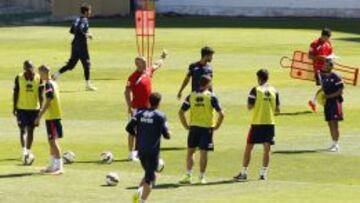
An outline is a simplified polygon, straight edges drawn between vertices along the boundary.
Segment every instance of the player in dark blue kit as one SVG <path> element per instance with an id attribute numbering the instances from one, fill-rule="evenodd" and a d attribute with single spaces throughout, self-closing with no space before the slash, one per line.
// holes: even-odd
<path id="1" fill-rule="evenodd" d="M 145 171 L 145 175 L 140 184 L 137 192 L 133 198 L 133 202 L 145 202 L 149 195 L 152 187 L 156 179 L 155 172 L 158 166 L 160 152 L 160 148 L 161 136 L 162 136 L 166 139 L 170 139 L 170 133 L 168 129 L 165 114 L 157 110 L 160 104 L 161 99 L 161 95 L 158 93 L 152 93 L 149 99 L 151 107 L 147 109 L 138 110 L 138 111 L 131 120 L 126 127 L 126 130 L 129 134 L 137 136 L 137 141 L 138 153 L 142 166 Z"/>
<path id="2" fill-rule="evenodd" d="M 91 85 L 90 80 L 90 58 L 88 48 L 87 39 L 92 39 L 92 35 L 89 31 L 89 24 L 88 19 L 91 15 L 91 6 L 85 4 L 80 7 L 81 17 L 76 18 L 75 22 L 71 25 L 70 33 L 74 35 L 74 38 L 72 42 L 71 56 L 66 65 L 64 66 L 52 76 L 54 80 L 58 80 L 59 76 L 67 71 L 74 69 L 78 61 L 80 60 L 83 66 L 84 71 L 84 75 L 86 82 L 86 90 L 90 91 L 94 91 L 97 89 Z"/>
<path id="3" fill-rule="evenodd" d="M 213 73 L 212 69 L 209 63 L 212 61 L 214 53 L 215 53 L 213 49 L 209 47 L 203 47 L 201 50 L 201 57 L 200 61 L 190 64 L 187 75 L 186 76 L 183 82 L 177 95 L 177 99 L 181 99 L 183 90 L 184 90 L 190 81 L 191 78 L 192 82 L 191 80 L 192 86 L 192 88 L 191 92 L 198 91 L 200 91 L 200 80 L 203 75 L 206 75 L 211 77 L 212 79 Z M 212 91 L 212 88 L 210 88 L 210 91 Z"/>
<path id="4" fill-rule="evenodd" d="M 334 68 L 334 63 L 332 59 L 327 59 L 325 64 L 321 71 L 322 81 L 322 90 L 324 91 L 326 100 L 324 107 L 325 120 L 329 123 L 328 124 L 333 143 L 329 149 L 332 152 L 339 152 L 339 143 L 338 145 L 340 135 L 338 122 L 343 120 L 343 114 L 342 107 L 343 99 L 342 95 L 343 95 L 344 84 L 340 76 L 333 72 L 332 73 L 333 66 Z"/>

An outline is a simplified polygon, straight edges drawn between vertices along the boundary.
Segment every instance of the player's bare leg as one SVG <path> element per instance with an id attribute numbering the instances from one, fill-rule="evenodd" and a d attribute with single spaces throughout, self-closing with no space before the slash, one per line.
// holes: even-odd
<path id="1" fill-rule="evenodd" d="M 186 169 L 187 171 L 185 175 L 179 182 L 179 183 L 184 184 L 191 184 L 192 182 L 192 170 L 194 163 L 194 154 L 196 150 L 196 148 L 189 148 L 187 149 L 186 164 Z"/>
<path id="2" fill-rule="evenodd" d="M 25 129 L 27 128 L 22 128 L 21 126 L 20 131 L 20 142 L 22 150 L 22 157 L 23 157 L 27 154 L 26 141 L 26 131 Z"/>
<path id="3" fill-rule="evenodd" d="M 50 152 L 53 160 L 49 167 L 42 171 L 42 172 L 50 174 L 58 175 L 63 173 L 63 167 L 61 157 L 61 150 L 58 144 L 57 139 L 49 139 L 48 142 L 50 146 Z"/>
<path id="4" fill-rule="evenodd" d="M 333 143 L 331 147 L 329 149 L 330 151 L 335 152 L 339 151 L 339 145 L 338 143 L 340 134 L 339 131 L 338 121 L 334 120 L 335 121 L 329 121 L 328 124 L 331 136 Z"/>
<path id="5" fill-rule="evenodd" d="M 205 174 L 207 166 L 208 160 L 208 152 L 205 150 L 200 150 L 200 177 L 199 175 L 200 183 L 202 184 L 206 184 Z"/>
<path id="6" fill-rule="evenodd" d="M 271 144 L 269 143 L 264 143 L 263 146 L 264 150 L 263 151 L 263 165 L 261 169 L 260 170 L 260 178 L 261 180 L 265 180 L 267 177 L 267 173 L 270 160 L 270 158 Z"/>
<path id="7" fill-rule="evenodd" d="M 28 154 L 31 150 L 32 144 L 33 143 L 34 129 L 36 128 L 32 127 L 27 127 L 27 132 L 26 143 L 26 147 Z"/>
<path id="8" fill-rule="evenodd" d="M 251 158 L 251 153 L 253 149 L 254 145 L 252 144 L 247 144 L 245 148 L 244 154 L 243 157 L 243 167 L 241 171 L 238 175 L 234 176 L 234 179 L 239 181 L 248 179 L 247 178 L 248 168 Z"/>

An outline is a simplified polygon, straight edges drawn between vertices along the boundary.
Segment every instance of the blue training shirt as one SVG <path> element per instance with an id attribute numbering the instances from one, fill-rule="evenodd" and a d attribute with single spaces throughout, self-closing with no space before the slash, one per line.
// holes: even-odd
<path id="1" fill-rule="evenodd" d="M 212 79 L 213 75 L 213 72 L 211 67 L 210 64 L 203 65 L 199 62 L 194 63 L 190 64 L 188 71 L 188 76 L 191 76 L 192 80 L 192 92 L 196 91 L 200 91 L 200 80 L 203 75 L 207 75 L 211 77 Z M 212 91 L 212 89 L 209 90 Z"/>
<path id="2" fill-rule="evenodd" d="M 73 43 L 86 43 L 87 41 L 86 34 L 88 33 L 89 27 L 88 19 L 85 17 L 82 16 L 77 18 L 76 19 L 72 25 L 71 30 L 70 28 L 70 33 L 74 34 L 74 36 Z"/>
<path id="3" fill-rule="evenodd" d="M 340 76 L 333 72 L 328 75 L 322 74 L 322 88 L 326 96 L 334 93 L 344 88 L 344 84 Z M 332 100 L 338 100 L 339 102 L 343 102 L 343 98 L 342 96 L 338 96 L 340 97 L 329 99 Z"/>
<path id="4" fill-rule="evenodd" d="M 133 135 L 137 135 L 137 145 L 139 152 L 152 153 L 159 153 L 160 149 L 161 136 L 163 135 L 165 138 L 169 137 L 169 132 L 166 118 L 165 114 L 155 109 L 144 109 L 138 111 L 133 117 L 128 124 L 126 128 L 127 132 Z"/>

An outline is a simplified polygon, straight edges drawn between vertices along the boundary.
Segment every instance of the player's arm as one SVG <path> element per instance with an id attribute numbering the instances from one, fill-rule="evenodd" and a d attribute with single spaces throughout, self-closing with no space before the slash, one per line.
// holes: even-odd
<path id="1" fill-rule="evenodd" d="M 276 92 L 276 101 L 275 114 L 280 114 L 281 110 L 280 112 L 280 97 L 278 92 Z"/>
<path id="2" fill-rule="evenodd" d="M 128 83 L 126 87 L 124 93 L 125 99 L 127 106 L 129 116 L 130 115 L 132 115 L 131 102 L 132 97 L 131 96 L 131 81 L 128 81 Z"/>
<path id="3" fill-rule="evenodd" d="M 86 38 L 91 39 L 93 38 L 93 36 L 89 31 L 89 26 L 88 21 L 83 19 L 80 23 L 81 23 L 80 26 L 80 31 Z"/>
<path id="4" fill-rule="evenodd" d="M 189 130 L 189 125 L 185 116 L 185 112 L 190 109 L 190 104 L 189 99 L 190 101 L 190 96 L 188 96 L 183 103 L 181 108 L 178 113 L 181 123 L 185 129 Z"/>
<path id="5" fill-rule="evenodd" d="M 214 109 L 215 109 L 218 114 L 217 121 L 213 129 L 215 130 L 219 129 L 223 122 L 225 116 L 218 99 L 216 96 L 212 96 L 211 99 L 211 104 Z"/>
<path id="6" fill-rule="evenodd" d="M 18 101 L 19 95 L 19 78 L 18 75 L 15 79 L 13 93 L 13 115 L 16 115 L 17 114 L 17 110 L 16 106 Z"/>
<path id="7" fill-rule="evenodd" d="M 135 115 L 128 123 L 126 127 L 126 130 L 129 134 L 134 136 L 135 134 L 136 136 L 136 129 L 137 121 Z"/>
<path id="8" fill-rule="evenodd" d="M 248 98 L 247 106 L 248 110 L 252 110 L 255 106 L 256 98 L 256 88 L 254 87 L 250 92 Z"/>
<path id="9" fill-rule="evenodd" d="M 171 137 L 171 132 L 169 131 L 168 124 L 166 117 L 163 117 L 162 122 L 162 134 L 165 139 L 170 139 Z"/>
<path id="10" fill-rule="evenodd" d="M 36 119 L 35 120 L 35 126 L 39 126 L 40 121 L 42 117 L 49 107 L 52 100 L 53 100 L 54 96 L 54 89 L 51 84 L 46 84 L 45 89 L 46 102 L 41 106 L 40 111 Z"/>
<path id="11" fill-rule="evenodd" d="M 335 92 L 331 94 L 325 95 L 326 98 L 329 99 L 338 97 L 343 95 L 343 91 L 344 87 L 343 80 L 342 82 L 341 78 L 338 78 L 336 81 L 335 85 L 338 87 L 338 91 Z"/>
<path id="12" fill-rule="evenodd" d="M 182 92 L 186 87 L 190 81 L 191 76 L 190 75 L 186 75 L 185 79 L 184 79 L 179 91 L 178 90 L 177 98 L 180 100 L 182 96 Z"/>
<path id="13" fill-rule="evenodd" d="M 152 72 L 154 72 L 159 69 L 160 69 L 162 65 L 163 65 L 165 61 L 168 56 L 168 54 L 166 50 L 163 50 L 161 56 L 160 54 L 160 58 L 152 65 Z"/>
<path id="14" fill-rule="evenodd" d="M 45 87 L 41 80 L 40 81 L 39 91 L 38 89 L 39 93 L 38 98 L 39 99 L 40 107 L 42 106 L 43 102 L 43 94 Z"/>

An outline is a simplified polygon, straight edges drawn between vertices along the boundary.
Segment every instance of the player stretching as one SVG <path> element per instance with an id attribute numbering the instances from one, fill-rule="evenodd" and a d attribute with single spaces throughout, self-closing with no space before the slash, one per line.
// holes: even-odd
<path id="1" fill-rule="evenodd" d="M 77 18 L 70 29 L 70 33 L 74 35 L 74 38 L 72 42 L 71 56 L 66 65 L 64 66 L 52 76 L 54 80 L 58 80 L 59 76 L 67 71 L 74 69 L 74 68 L 79 60 L 81 61 L 84 71 L 84 75 L 86 83 L 86 90 L 91 91 L 96 91 L 95 87 L 91 85 L 90 80 L 90 57 L 89 55 L 87 39 L 92 39 L 92 35 L 89 31 L 89 26 L 88 19 L 91 15 L 91 6 L 85 4 L 80 7 L 81 16 Z"/>
<path id="2" fill-rule="evenodd" d="M 333 54 L 333 50 L 332 45 L 330 41 L 331 34 L 331 30 L 327 28 L 324 28 L 321 33 L 321 37 L 317 39 L 311 43 L 309 53 L 309 58 L 313 60 L 313 66 L 315 75 L 316 85 L 321 85 L 321 73 L 320 75 L 321 70 L 325 63 L 326 58 L 331 57 Z M 313 112 L 317 112 L 316 99 L 317 95 L 322 91 L 318 90 L 315 94 L 313 98 L 313 99 L 308 101 L 308 104 L 311 108 Z"/>
<path id="3" fill-rule="evenodd" d="M 339 126 L 338 122 L 343 120 L 342 104 L 343 100 L 342 94 L 343 94 L 344 85 L 342 80 L 336 73 L 332 72 L 334 65 L 332 59 L 327 59 L 325 64 L 322 70 L 322 90 L 324 91 L 326 100 L 324 107 L 325 120 L 329 123 L 328 124 L 333 143 L 329 149 L 330 151 L 335 152 L 339 151 L 339 145 L 338 143 L 340 134 L 339 131 Z"/>
<path id="4" fill-rule="evenodd" d="M 260 171 L 260 179 L 264 181 L 267 177 L 267 173 L 270 159 L 270 153 L 271 147 L 274 143 L 275 129 L 275 125 L 274 114 L 280 112 L 280 106 L 279 95 L 275 88 L 271 86 L 267 83 L 269 75 L 267 70 L 261 68 L 257 73 L 257 78 L 259 86 L 252 89 L 248 97 L 248 110 L 254 110 L 253 117 L 250 130 L 248 135 L 247 142 L 244 154 L 243 161 L 243 169 L 238 175 L 233 178 L 236 180 L 247 180 L 248 168 L 251 158 L 251 154 L 254 144 L 263 144 L 264 151 L 263 154 L 263 165 Z"/>
<path id="5" fill-rule="evenodd" d="M 152 92 L 152 85 L 151 81 L 153 73 L 161 67 L 165 60 L 167 56 L 166 51 L 163 51 L 160 57 L 160 59 L 153 64 L 152 67 L 146 67 L 146 59 L 140 56 L 135 58 L 136 71 L 132 73 L 128 79 L 124 94 L 125 96 L 128 112 L 129 116 L 133 116 L 136 112 L 137 109 L 149 108 L 149 98 Z M 131 161 L 138 161 L 137 157 L 136 144 L 136 136 L 130 135 L 129 133 L 128 138 L 128 144 L 129 154 L 128 159 Z"/>
<path id="6" fill-rule="evenodd" d="M 211 77 L 212 79 L 213 72 L 211 67 L 209 63 L 211 62 L 213 58 L 213 54 L 215 53 L 213 49 L 209 47 L 203 47 L 201 50 L 201 57 L 200 61 L 190 64 L 187 75 L 186 76 L 183 82 L 177 95 L 177 99 L 181 99 L 183 90 L 185 89 L 191 79 L 192 79 L 191 86 L 192 84 L 191 92 L 200 90 L 200 80 L 203 75 L 207 75 Z M 210 91 L 212 91 L 212 88 L 210 88 Z"/>
<path id="7" fill-rule="evenodd" d="M 33 141 L 34 130 L 35 128 L 34 121 L 38 115 L 40 106 L 42 102 L 42 90 L 40 76 L 34 72 L 34 67 L 31 61 L 26 60 L 23 65 L 24 72 L 19 74 L 15 79 L 14 89 L 13 96 L 13 113 L 17 118 L 18 124 L 20 131 L 20 141 L 23 151 L 22 155 L 22 159 L 26 159 L 26 157 L 31 153 L 31 149 Z"/>
<path id="8" fill-rule="evenodd" d="M 35 125 L 38 126 L 40 122 L 41 117 L 45 114 L 45 121 L 47 130 L 49 146 L 50 146 L 50 165 L 40 172 L 51 174 L 55 174 L 54 175 L 63 173 L 63 164 L 61 158 L 61 150 L 57 140 L 58 139 L 63 137 L 62 127 L 61 120 L 61 110 L 59 92 L 58 88 L 56 83 L 50 79 L 50 68 L 44 65 L 39 68 L 39 73 L 41 78 L 45 84 L 45 90 L 44 88 L 45 95 L 45 99 L 44 103 L 41 108 L 38 116 L 35 121 Z"/>
<path id="9" fill-rule="evenodd" d="M 158 166 L 159 157 L 160 153 L 160 148 L 161 136 L 163 135 L 165 139 L 170 139 L 170 134 L 167 125 L 165 114 L 157 110 L 159 107 L 161 99 L 161 95 L 158 93 L 152 93 L 149 98 L 150 104 L 150 108 L 140 110 L 136 113 L 128 124 L 126 128 L 127 132 L 133 136 L 137 135 L 137 139 L 139 152 L 139 156 L 142 166 L 145 171 L 145 175 L 140 184 L 137 193 L 133 197 L 133 203 L 144 203 L 150 194 L 153 185 L 154 185 L 156 178 L 155 172 Z"/>
<path id="10" fill-rule="evenodd" d="M 219 129 L 224 118 L 224 114 L 221 108 L 217 97 L 208 90 L 211 86 L 211 77 L 205 75 L 200 78 L 200 87 L 199 91 L 194 92 L 189 95 L 184 102 L 179 112 L 179 115 L 181 122 L 185 129 L 189 130 L 188 139 L 188 147 L 186 161 L 186 167 L 187 171 L 184 177 L 180 182 L 182 184 L 192 184 L 192 170 L 194 163 L 194 155 L 196 148 L 200 148 L 200 173 L 199 182 L 202 184 L 206 184 L 205 174 L 208 160 L 208 151 L 214 151 L 213 136 L 213 131 Z M 186 119 L 185 112 L 190 109 L 190 124 Z M 218 116 L 216 124 L 214 126 L 214 110 L 217 110 Z"/>

